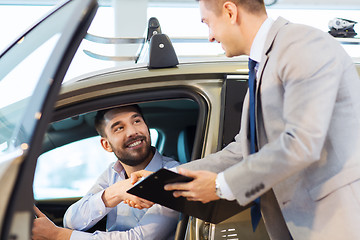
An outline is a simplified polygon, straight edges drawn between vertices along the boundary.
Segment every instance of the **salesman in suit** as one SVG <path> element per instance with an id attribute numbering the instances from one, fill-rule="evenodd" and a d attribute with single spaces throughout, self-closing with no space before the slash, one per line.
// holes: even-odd
<path id="1" fill-rule="evenodd" d="M 231 57 L 245 54 L 255 61 L 255 109 L 256 148 L 253 154 L 251 150 L 249 123 L 249 92 L 245 98 L 240 131 L 235 140 L 222 150 L 199 160 L 183 165 L 178 172 L 196 178 L 191 183 L 166 185 L 166 190 L 176 190 L 173 195 L 186 197 L 191 200 L 207 202 L 221 198 L 236 199 L 240 205 L 245 205 L 260 198 L 261 213 L 271 239 L 289 239 L 289 234 L 279 228 L 282 222 L 279 217 L 274 215 L 277 208 L 285 220 L 283 226 L 288 229 L 293 239 L 360 239 L 360 231 L 358 227 L 360 220 L 360 81 L 352 61 L 338 42 L 328 34 L 311 27 L 292 23 L 282 18 L 276 20 L 268 19 L 263 0 L 199 0 L 202 22 L 209 26 L 209 40 L 220 42 L 227 56 Z"/>

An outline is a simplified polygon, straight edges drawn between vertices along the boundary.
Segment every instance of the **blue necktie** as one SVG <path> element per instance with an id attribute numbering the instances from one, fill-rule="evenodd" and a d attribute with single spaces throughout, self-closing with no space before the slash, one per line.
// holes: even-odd
<path id="1" fill-rule="evenodd" d="M 256 124 L 255 117 L 255 98 L 256 82 L 256 78 L 255 67 L 257 63 L 257 62 L 249 58 L 248 66 L 249 70 L 249 81 L 248 79 L 250 101 L 249 104 L 249 116 L 250 144 L 250 154 L 252 154 L 256 152 L 256 129 L 255 122 Z M 251 209 L 251 219 L 254 233 L 256 229 L 261 218 L 260 203 L 260 198 L 258 198 L 254 200 L 255 204 Z"/>
<path id="2" fill-rule="evenodd" d="M 256 143 L 255 116 L 255 99 L 256 79 L 255 67 L 257 63 L 257 62 L 251 59 L 250 58 L 248 63 L 249 71 L 249 77 L 248 81 L 249 91 L 250 101 L 249 106 L 249 110 L 250 138 L 250 153 L 252 154 L 256 152 Z"/>

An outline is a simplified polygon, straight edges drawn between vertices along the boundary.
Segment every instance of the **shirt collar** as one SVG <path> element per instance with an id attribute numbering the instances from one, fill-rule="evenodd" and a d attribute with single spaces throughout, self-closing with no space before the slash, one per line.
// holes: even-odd
<path id="1" fill-rule="evenodd" d="M 153 157 L 149 164 L 146 166 L 145 170 L 153 172 L 158 170 L 158 169 L 162 168 L 162 156 L 155 148 L 155 152 Z M 119 160 L 115 162 L 115 163 L 113 166 L 113 170 L 117 172 L 121 177 L 125 179 L 125 172 L 124 168 Z"/>
<path id="2" fill-rule="evenodd" d="M 161 168 L 162 168 L 162 155 L 156 150 L 155 149 L 155 153 L 152 159 L 148 165 L 146 166 L 145 170 L 149 171 L 154 172 Z"/>
<path id="3" fill-rule="evenodd" d="M 261 62 L 262 55 L 265 44 L 266 39 L 269 31 L 271 27 L 274 22 L 274 20 L 270 18 L 267 18 L 261 26 L 255 37 L 250 50 L 250 55 L 249 57 L 253 60 L 259 63 Z"/>

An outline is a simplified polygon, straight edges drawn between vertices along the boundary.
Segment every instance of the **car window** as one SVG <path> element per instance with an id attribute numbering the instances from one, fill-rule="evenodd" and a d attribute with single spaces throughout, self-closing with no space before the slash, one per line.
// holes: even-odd
<path id="1" fill-rule="evenodd" d="M 63 36 L 64 29 L 67 28 L 66 23 L 59 23 L 59 17 L 63 19 L 69 17 L 72 13 L 73 7 L 77 4 L 69 4 L 68 11 L 63 11 L 61 16 L 56 14 L 48 18 L 48 24 L 41 24 L 37 26 L 36 30 L 27 33 L 10 48 L 0 55 L 0 133 L 0 154 L 18 146 L 21 144 L 27 144 L 31 136 L 36 121 L 41 118 L 40 108 L 43 100 L 46 96 L 46 90 L 51 85 L 52 81 L 45 73 L 44 69 L 46 69 L 49 59 L 57 48 Z M 35 112 L 35 116 L 30 119 L 26 119 L 26 122 L 22 123 L 23 118 L 30 112 Z"/>
<path id="2" fill-rule="evenodd" d="M 34 196 L 35 200 L 78 197 L 84 196 L 104 170 L 113 162 L 117 160 L 113 153 L 106 152 L 100 145 L 100 136 L 95 136 L 70 143 L 46 152 L 41 155 L 38 159 L 34 180 Z M 150 129 L 152 146 L 156 146 L 159 142 L 159 132 L 155 129 Z"/>
<path id="3" fill-rule="evenodd" d="M 31 132 L 31 120 L 28 121 L 26 126 L 19 126 L 20 123 L 25 113 L 29 110 L 29 106 L 31 98 L 39 81 L 44 68 L 51 53 L 59 39 L 59 35 L 55 34 L 54 36 L 48 39 L 21 61 L 15 67 L 5 74 L 0 74 L 0 94 L 1 98 L 0 105 L 0 128 L 1 132 L 0 141 L 0 151 L 5 151 L 13 145 L 16 146 L 17 144 L 10 140 L 16 132 L 20 132 L 17 141 L 21 140 L 26 143 L 29 137 L 27 133 Z M 24 73 L 28 73 L 26 79 L 23 76 Z M 34 120 L 40 117 L 40 115 L 34 118 Z M 2 65 L 0 59 L 0 69 Z M 1 70 L 6 72 L 6 68 Z M 37 62 L 37 65 L 32 63 Z M 10 92 L 13 94 L 8 94 Z M 18 128 L 23 128 L 22 130 Z"/>

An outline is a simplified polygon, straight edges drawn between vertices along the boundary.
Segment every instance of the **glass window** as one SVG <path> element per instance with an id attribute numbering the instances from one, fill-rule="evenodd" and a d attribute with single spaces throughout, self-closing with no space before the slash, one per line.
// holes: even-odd
<path id="1" fill-rule="evenodd" d="M 65 21 L 60 20 L 69 18 L 77 5 L 72 2 L 63 7 L 64 11 L 56 12 L 38 25 L 35 29 L 27 33 L 8 50 L 0 55 L 0 133 L 0 155 L 23 144 L 26 145 L 30 139 L 37 120 L 41 118 L 41 107 L 48 90 L 52 83 L 53 73 L 48 69 L 52 69 L 47 65 L 50 57 L 55 50 L 61 51 L 60 47 L 56 48 L 61 40 L 68 27 Z M 54 59 L 53 66 L 56 67 Z M 44 71 L 45 69 L 50 71 Z"/>
<path id="2" fill-rule="evenodd" d="M 100 144 L 100 136 L 96 136 L 67 144 L 61 147 L 56 148 L 41 155 L 38 159 L 34 180 L 34 196 L 35 200 L 60 198 L 79 197 L 84 196 L 104 170 L 113 162 L 116 161 L 115 155 L 104 150 Z M 156 129 L 150 129 L 151 139 L 152 144 L 154 147 L 158 143 L 159 133 Z"/>

